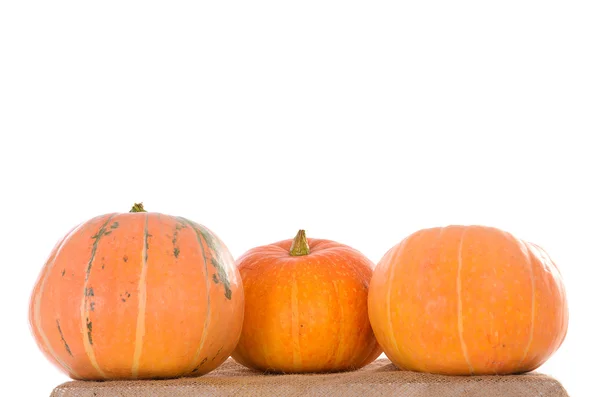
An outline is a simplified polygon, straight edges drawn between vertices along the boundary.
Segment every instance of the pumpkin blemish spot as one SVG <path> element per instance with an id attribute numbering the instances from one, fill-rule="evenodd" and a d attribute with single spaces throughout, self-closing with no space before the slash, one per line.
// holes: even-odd
<path id="1" fill-rule="evenodd" d="M 131 295 L 131 294 L 126 291 L 124 293 L 120 295 L 121 297 L 122 302 L 126 302 L 127 300 Z"/>

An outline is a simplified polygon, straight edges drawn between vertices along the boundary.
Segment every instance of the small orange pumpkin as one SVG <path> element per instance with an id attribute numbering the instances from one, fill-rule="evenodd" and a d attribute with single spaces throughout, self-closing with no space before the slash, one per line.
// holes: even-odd
<path id="1" fill-rule="evenodd" d="M 249 250 L 236 261 L 243 281 L 245 298 L 245 312 L 242 333 L 239 343 L 232 356 L 237 362 L 251 368 L 266 371 L 294 373 L 339 371 L 359 368 L 373 361 L 381 352 L 369 324 L 367 307 L 368 287 L 372 272 L 373 263 L 355 249 L 332 241 L 319 239 L 307 239 L 304 231 L 300 230 L 294 240 L 287 240 Z"/>
<path id="2" fill-rule="evenodd" d="M 409 236 L 386 253 L 376 267 L 370 284 L 369 303 L 370 320 L 376 336 L 388 358 L 401 369 L 453 375 L 521 373 L 535 369 L 545 362 L 561 345 L 566 335 L 568 323 L 568 311 L 564 285 L 557 267 L 541 247 L 518 239 L 508 233 L 495 228 L 479 226 L 450 226 L 421 230 Z"/>
<path id="3" fill-rule="evenodd" d="M 88 380 L 166 378 L 204 374 L 219 366 L 232 352 L 239 338 L 243 319 L 243 293 L 240 277 L 230 253 L 218 237 L 205 227 L 184 218 L 146 212 L 140 204 L 136 204 L 129 213 L 114 213 L 96 217 L 74 228 L 54 247 L 34 287 L 30 301 L 29 320 L 36 342 L 47 358 L 72 378 Z"/>

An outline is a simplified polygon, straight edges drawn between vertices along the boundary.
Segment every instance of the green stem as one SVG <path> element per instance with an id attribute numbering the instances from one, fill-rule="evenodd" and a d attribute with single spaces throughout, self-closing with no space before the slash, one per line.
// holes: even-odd
<path id="1" fill-rule="evenodd" d="M 144 208 L 142 203 L 135 203 L 132 207 L 130 211 L 129 211 L 130 213 L 147 212 Z"/>
<path id="2" fill-rule="evenodd" d="M 309 255 L 310 251 L 309 245 L 306 237 L 305 230 L 299 230 L 296 236 L 293 241 L 292 245 L 290 249 L 290 256 L 298 256 Z"/>

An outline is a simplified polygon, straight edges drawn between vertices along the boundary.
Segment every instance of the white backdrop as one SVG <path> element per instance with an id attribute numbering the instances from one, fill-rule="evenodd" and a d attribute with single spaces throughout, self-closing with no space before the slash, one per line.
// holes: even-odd
<path id="1" fill-rule="evenodd" d="M 190 217 L 216 231 L 236 257 L 251 247 L 293 237 L 298 228 L 306 228 L 309 236 L 333 239 L 353 246 L 377 262 L 388 248 L 416 229 L 453 223 L 494 225 L 543 246 L 557 263 L 565 279 L 571 312 L 570 328 L 563 346 L 540 370 L 558 378 L 573 396 L 593 396 L 598 346 L 599 210 L 600 52 L 600 6 L 594 1 L 413 2 L 412 6 L 385 2 L 272 1 L 214 2 L 213 6 L 179 2 L 150 2 L 13 1 L 0 1 L 0 204 L 3 209 L 0 242 L 2 326 L 0 344 L 3 377 L 20 382 L 23 395 L 44 396 L 67 378 L 54 369 L 38 350 L 27 326 L 27 304 L 35 279 L 55 241 L 77 223 L 102 213 L 128 210 L 134 201 L 143 201 L 148 210 Z"/>

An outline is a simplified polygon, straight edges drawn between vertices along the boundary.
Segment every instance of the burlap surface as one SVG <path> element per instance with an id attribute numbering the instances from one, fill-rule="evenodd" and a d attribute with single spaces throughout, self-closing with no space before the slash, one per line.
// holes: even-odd
<path id="1" fill-rule="evenodd" d="M 73 381 L 64 383 L 53 390 L 51 397 L 175 397 L 210 396 L 258 396 L 262 397 L 321 396 L 365 397 L 378 396 L 423 397 L 472 397 L 476 396 L 489 397 L 569 397 L 561 384 L 554 378 L 536 372 L 521 375 L 454 377 L 426 374 L 398 370 L 386 359 L 380 359 L 358 371 L 332 374 L 298 375 L 266 375 L 246 369 L 229 359 L 221 367 L 203 377 L 149 381 L 116 381 L 94 382 Z"/>

